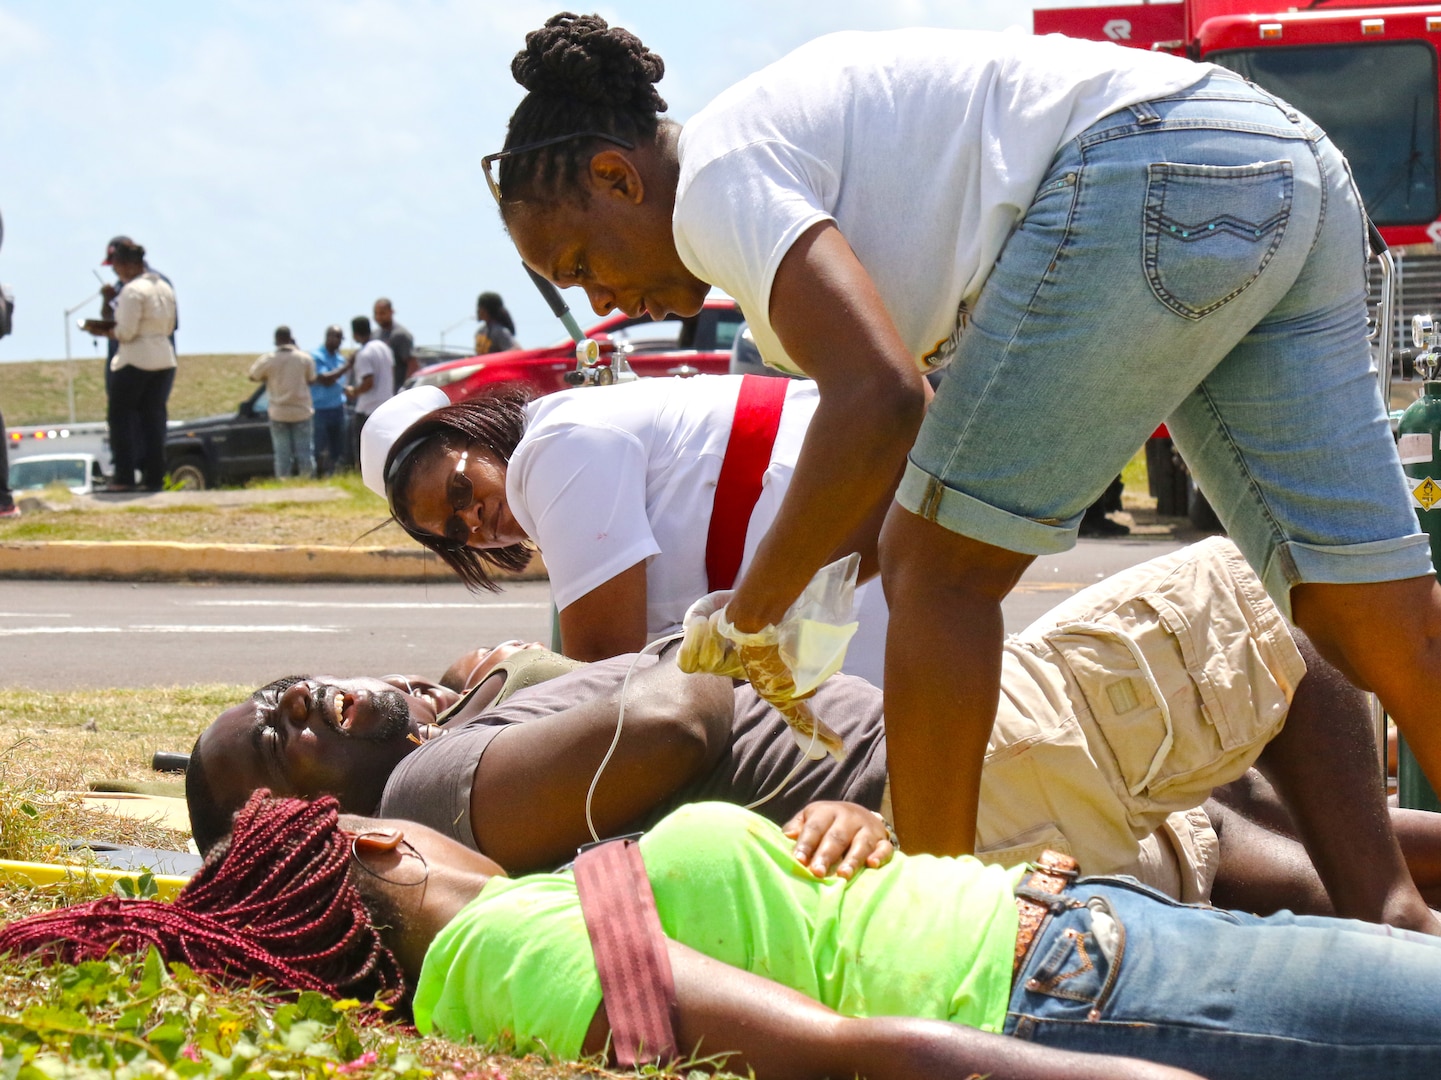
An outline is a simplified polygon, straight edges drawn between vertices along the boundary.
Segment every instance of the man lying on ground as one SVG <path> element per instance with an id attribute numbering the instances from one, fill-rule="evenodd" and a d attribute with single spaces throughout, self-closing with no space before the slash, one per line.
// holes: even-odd
<path id="1" fill-rule="evenodd" d="M 1434 932 L 1438 926 L 1408 874 L 1385 808 L 1364 701 L 1314 654 L 1308 675 L 1291 634 L 1230 542 L 1216 539 L 1144 564 L 1081 592 L 1011 641 L 983 789 L 982 852 L 987 861 L 1014 865 L 1049 847 L 1075 854 L 1087 872 L 1129 873 L 1183 900 L 1205 899 L 1227 855 L 1201 805 L 1215 786 L 1240 778 L 1254 762 L 1278 780 L 1337 912 Z M 415 680 L 284 679 L 223 714 L 197 741 L 186 780 L 195 840 L 205 850 L 225 833 L 230 816 L 257 787 L 296 795 L 336 794 L 348 810 L 420 820 L 520 871 L 557 865 L 590 838 L 585 797 L 615 734 L 621 685 L 635 658 L 620 658 L 587 666 L 487 705 L 497 676 L 467 673 L 480 689 L 457 703 L 449 692 Z M 884 810 L 885 757 L 880 693 L 861 681 L 837 676 L 821 687 L 813 705 L 847 740 L 847 759 L 806 762 L 779 718 L 747 685 L 678 673 L 670 660 L 635 663 L 620 740 L 595 789 L 589 817 L 600 837 L 641 829 L 681 802 L 712 798 L 758 806 L 773 821 L 785 822 L 815 799 L 845 800 Z M 1254 856 L 1222 887 L 1318 898 L 1314 877 L 1289 855 L 1283 881 L 1257 880 Z M 865 855 L 816 845 L 799 852 L 822 872 L 843 855 L 852 870 Z M 451 706 L 438 728 L 435 705 Z"/>

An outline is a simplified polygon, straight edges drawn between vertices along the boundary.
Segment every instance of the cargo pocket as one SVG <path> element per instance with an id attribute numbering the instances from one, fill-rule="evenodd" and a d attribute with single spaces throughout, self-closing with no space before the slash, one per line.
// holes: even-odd
<path id="1" fill-rule="evenodd" d="M 1228 710 L 1206 675 L 1206 643 L 1194 640 L 1193 631 L 1181 613 L 1163 597 L 1149 592 L 1133 599 L 1122 612 L 1094 621 L 1068 623 L 1046 634 L 1045 641 L 1056 653 L 1081 700 L 1073 702 L 1095 760 L 1109 772 L 1134 829 L 1151 832 L 1171 813 L 1200 804 L 1213 787 L 1242 775 L 1280 724 L 1272 716 L 1260 724 L 1248 719 L 1252 709 Z"/>
<path id="2" fill-rule="evenodd" d="M 1292 203 L 1293 167 L 1289 160 L 1238 166 L 1214 166 L 1156 163 L 1149 166 L 1144 221 L 1144 264 L 1151 290 L 1162 303 L 1186 319 L 1197 320 L 1211 313 L 1241 293 L 1258 278 L 1284 237 Z"/>

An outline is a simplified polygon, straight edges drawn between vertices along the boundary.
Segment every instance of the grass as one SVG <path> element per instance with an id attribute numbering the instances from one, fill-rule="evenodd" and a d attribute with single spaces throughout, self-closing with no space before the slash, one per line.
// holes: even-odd
<path id="1" fill-rule="evenodd" d="M 0 962 L 0 1068 L 13 1080 L 129 1080 L 133 1078 L 256 1080 L 281 1076 L 295 1080 L 335 1080 L 340 1077 L 410 1080 L 567 1080 L 596 1073 L 576 1066 L 550 1066 L 537 1058 L 513 1059 L 479 1048 L 419 1037 L 407 1024 L 361 1021 L 356 1015 L 360 1002 L 335 1002 L 310 992 L 279 1001 L 250 988 L 226 987 L 179 964 L 165 967 L 154 952 L 138 958 L 117 956 L 74 966 L 30 960 Z"/>
<path id="2" fill-rule="evenodd" d="M 116 691 L 40 691 L 7 686 L 0 698 L 0 729 L 5 732 L 6 748 L 0 756 L 0 783 L 11 790 L 54 791 L 83 789 L 90 779 L 154 780 L 149 761 L 154 750 L 187 751 L 200 731 L 223 709 L 245 698 L 254 688 L 225 685 L 196 686 Z"/>
<path id="3" fill-rule="evenodd" d="M 312 994 L 280 1001 L 252 988 L 226 987 L 181 968 L 166 970 L 156 960 L 117 958 L 73 966 L 12 957 L 0 958 L 0 1074 L 9 1080 L 172 1078 L 335 1080 L 346 1076 L 424 1080 L 569 1080 L 613 1073 L 583 1066 L 560 1065 L 420 1036 L 405 1025 L 356 1023 L 353 1003 L 337 1005 Z M 221 710 L 248 695 L 249 687 L 213 685 L 129 691 L 46 692 L 9 689 L 0 700 L 0 725 L 11 742 L 0 753 L 0 858 L 54 861 L 68 838 L 81 837 L 182 851 L 187 835 L 87 810 L 67 792 L 97 778 L 154 779 L 147 762 L 153 749 L 188 749 L 198 731 Z M 101 895 L 101 887 L 84 881 L 44 888 L 0 887 L 0 922 Z"/>
<path id="4" fill-rule="evenodd" d="M 0 521 L 0 541 L 173 541 L 226 544 L 270 544 L 308 546 L 412 547 L 415 543 L 388 519 L 383 502 L 365 487 L 355 472 L 316 481 L 252 481 L 247 487 L 273 493 L 273 499 L 240 505 L 201 505 L 192 503 L 158 507 L 128 507 L 121 502 L 98 506 L 54 490 L 45 493 L 42 507 L 26 501 L 22 517 Z M 336 497 L 322 502 L 286 498 L 285 491 L 318 487 L 328 488 Z"/>
<path id="5" fill-rule="evenodd" d="M 1140 506 L 1154 507 L 1155 499 L 1150 494 L 1144 448 L 1127 463 L 1121 474 L 1123 483 L 1123 500 L 1127 509 Z"/>
<path id="6" fill-rule="evenodd" d="M 230 412 L 256 388 L 246 375 L 257 354 L 180 355 L 168 412 L 172 419 L 188 419 Z M 0 363 L 0 409 L 9 427 L 67 422 L 69 418 L 65 360 Z M 104 358 L 88 356 L 72 361 L 77 422 L 105 420 Z"/>

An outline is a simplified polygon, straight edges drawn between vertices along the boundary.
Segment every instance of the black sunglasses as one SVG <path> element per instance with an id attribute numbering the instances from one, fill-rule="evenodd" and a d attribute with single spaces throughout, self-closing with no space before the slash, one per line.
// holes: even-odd
<path id="1" fill-rule="evenodd" d="M 581 131 L 543 139 L 484 156 L 481 162 L 487 185 L 497 204 L 501 204 L 501 193 L 498 180 L 492 169 L 493 165 L 505 159 L 575 139 L 586 138 L 597 138 L 629 150 L 636 149 L 633 143 L 620 137 L 606 133 L 591 131 Z"/>
<path id="2" fill-rule="evenodd" d="M 459 515 L 474 503 L 474 486 L 464 471 L 468 458 L 469 450 L 462 452 L 456 468 L 447 479 L 446 492 L 446 500 L 453 513 L 447 520 L 443 530 L 443 536 L 447 541 L 460 546 L 466 546 L 471 532 L 470 527 Z"/>

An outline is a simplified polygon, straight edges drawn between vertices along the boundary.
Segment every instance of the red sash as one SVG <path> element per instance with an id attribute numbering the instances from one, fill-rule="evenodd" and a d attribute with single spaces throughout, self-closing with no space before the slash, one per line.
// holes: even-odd
<path id="1" fill-rule="evenodd" d="M 729 589 L 734 585 L 742 560 L 749 523 L 762 489 L 762 479 L 769 465 L 790 379 L 746 374 L 742 381 L 733 422 L 716 488 L 706 547 L 706 568 L 710 591 Z"/>
<path id="2" fill-rule="evenodd" d="M 618 1064 L 625 1069 L 650 1061 L 668 1065 L 678 1057 L 676 1032 L 677 998 L 667 948 L 642 856 L 634 839 L 617 839 L 584 850 L 574 862 L 575 881 L 602 988 L 603 999 L 612 1030 L 612 1045 Z"/>

